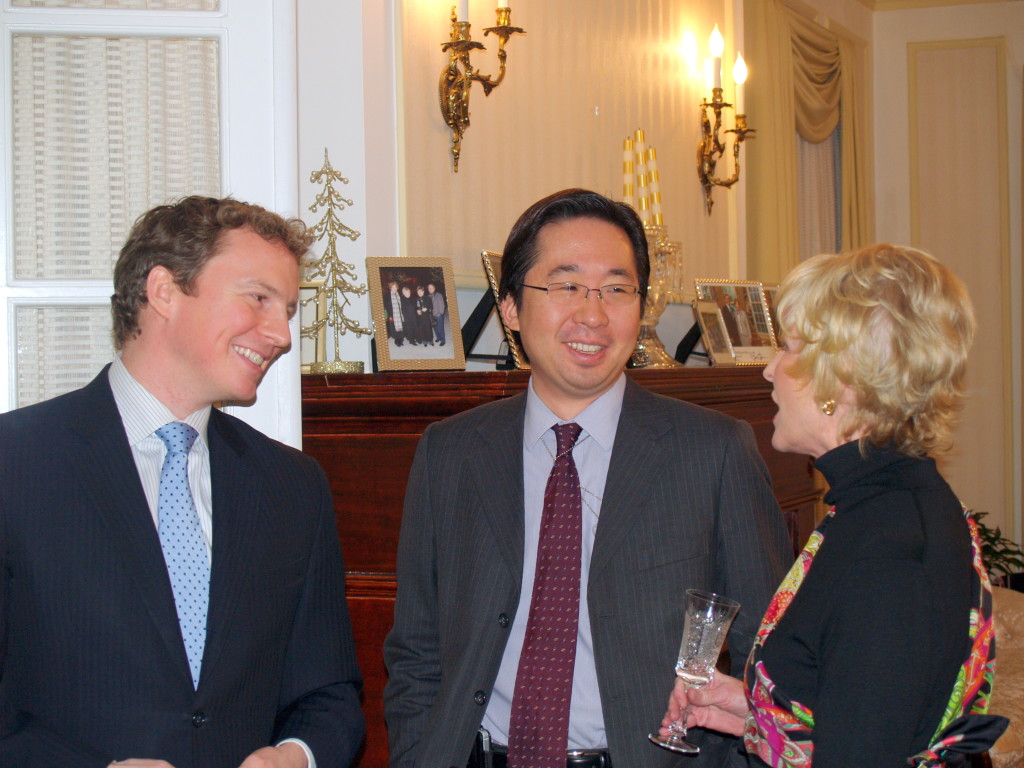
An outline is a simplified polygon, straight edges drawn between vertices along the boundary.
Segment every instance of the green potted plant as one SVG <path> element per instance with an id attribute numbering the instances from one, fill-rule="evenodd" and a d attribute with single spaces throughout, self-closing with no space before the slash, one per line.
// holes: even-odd
<path id="1" fill-rule="evenodd" d="M 989 513 L 969 511 L 977 524 L 983 557 L 991 582 L 995 585 L 1021 588 L 1020 579 L 1021 573 L 1024 569 L 1024 552 L 1016 542 L 1003 536 L 999 527 L 991 528 L 982 521 Z"/>

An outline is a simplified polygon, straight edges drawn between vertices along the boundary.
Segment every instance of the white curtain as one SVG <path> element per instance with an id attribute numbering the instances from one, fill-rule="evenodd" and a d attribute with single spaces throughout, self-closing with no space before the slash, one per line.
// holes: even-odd
<path id="1" fill-rule="evenodd" d="M 13 100 L 14 276 L 22 280 L 109 279 L 119 249 L 134 218 L 153 205 L 190 192 L 217 194 L 220 188 L 218 69 L 218 42 L 210 39 L 126 38 L 16 35 L 13 40 Z"/>
<path id="2" fill-rule="evenodd" d="M 836 253 L 839 249 L 838 212 L 838 189 L 839 141 L 838 130 L 821 142 L 809 142 L 797 134 L 795 136 L 798 174 L 797 197 L 800 255 L 800 262 L 820 253 Z"/>
<path id="3" fill-rule="evenodd" d="M 871 167 L 868 152 L 868 115 L 866 47 L 827 30 L 789 7 L 786 0 L 744 0 L 744 35 L 751 62 L 758 62 L 756 85 L 753 75 L 746 88 L 748 123 L 758 130 L 757 140 L 744 145 L 748 191 L 748 274 L 766 282 L 777 282 L 797 263 L 801 256 L 799 200 L 805 181 L 798 168 L 798 152 L 793 129 L 807 142 L 823 142 L 838 129 L 841 152 L 836 165 L 840 238 L 837 250 L 850 250 L 864 246 L 873 239 L 873 204 L 871 198 Z M 815 184 L 809 194 L 818 194 L 819 185 Z"/>

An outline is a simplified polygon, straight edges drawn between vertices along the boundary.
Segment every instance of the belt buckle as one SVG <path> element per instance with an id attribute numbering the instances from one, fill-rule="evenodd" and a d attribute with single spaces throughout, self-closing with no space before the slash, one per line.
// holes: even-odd
<path id="1" fill-rule="evenodd" d="M 606 765 L 605 757 L 607 753 L 603 750 L 568 750 L 566 754 L 567 758 L 567 764 L 577 763 L 592 766 L 595 768 L 600 768 Z"/>
<path id="2" fill-rule="evenodd" d="M 493 755 L 492 751 L 489 731 L 482 727 L 480 727 L 478 733 L 480 737 L 482 747 L 484 767 L 482 768 L 493 768 Z"/>

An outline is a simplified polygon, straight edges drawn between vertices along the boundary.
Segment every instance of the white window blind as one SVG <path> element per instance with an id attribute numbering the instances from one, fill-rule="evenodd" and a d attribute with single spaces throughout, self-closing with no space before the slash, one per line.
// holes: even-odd
<path id="1" fill-rule="evenodd" d="M 176 10 L 199 11 L 213 11 L 219 9 L 219 0 L 13 0 L 12 7 L 35 8 L 99 9 L 116 10 Z"/>
<path id="2" fill-rule="evenodd" d="M 17 336 L 17 406 L 23 406 L 51 398 L 82 386 L 93 378 L 102 367 L 113 358 L 110 306 L 17 306 L 15 313 L 15 332 Z"/>
<path id="3" fill-rule="evenodd" d="M 16 34 L 13 39 L 13 131 L 14 277 L 19 280 L 109 280 L 117 254 L 134 219 L 151 206 L 190 193 L 218 195 L 220 186 L 218 75 L 218 40 L 206 39 L 81 37 Z"/>

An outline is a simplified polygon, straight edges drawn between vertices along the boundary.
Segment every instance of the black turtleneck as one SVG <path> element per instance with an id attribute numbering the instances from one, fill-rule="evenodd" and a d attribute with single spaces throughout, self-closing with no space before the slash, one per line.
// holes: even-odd
<path id="1" fill-rule="evenodd" d="M 814 712 L 814 768 L 904 767 L 907 758 L 928 745 L 947 703 L 958 670 L 970 648 L 968 636 L 972 558 L 969 535 L 958 500 L 929 458 L 910 457 L 887 448 L 871 448 L 865 459 L 854 441 L 824 454 L 814 463 L 831 485 L 825 499 L 837 512 L 824 526 L 824 541 L 790 608 L 767 641 L 762 655 L 769 675 L 786 695 Z"/>

